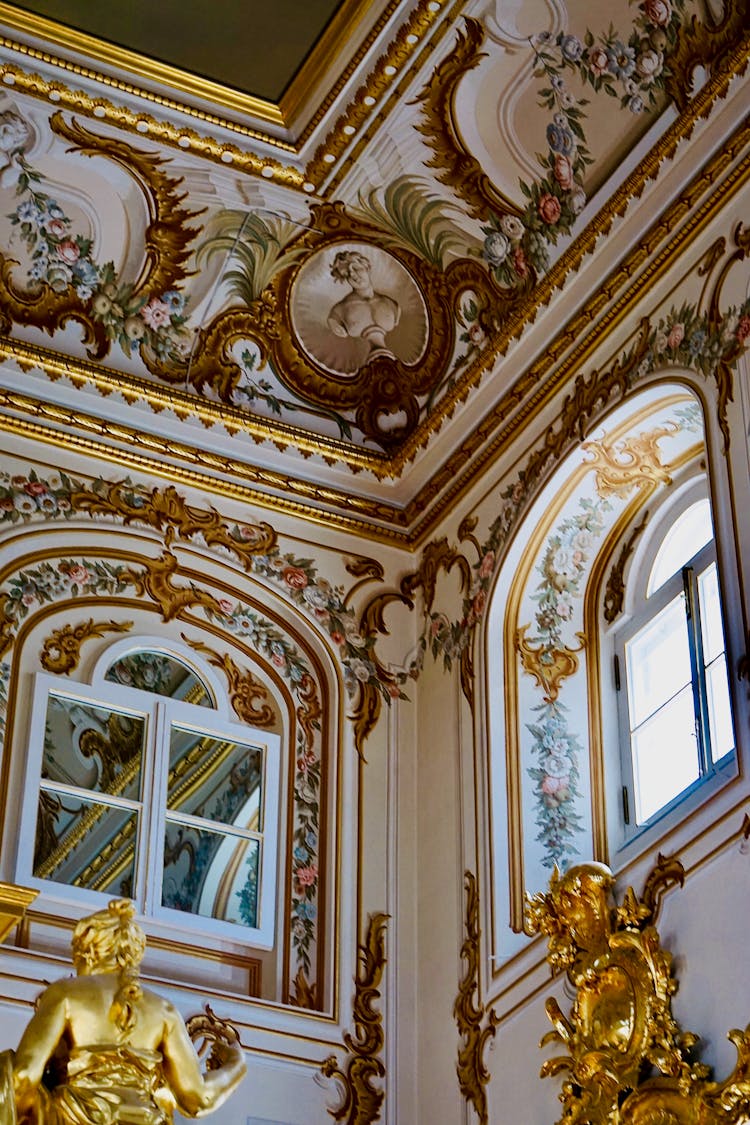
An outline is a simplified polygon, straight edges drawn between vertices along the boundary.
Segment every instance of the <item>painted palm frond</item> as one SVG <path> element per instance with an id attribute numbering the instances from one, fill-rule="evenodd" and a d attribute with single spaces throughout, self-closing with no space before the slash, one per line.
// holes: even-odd
<path id="1" fill-rule="evenodd" d="M 280 218 L 266 218 L 254 213 L 234 211 L 222 211 L 210 224 L 207 237 L 197 252 L 197 262 L 199 266 L 206 264 L 218 254 L 226 256 L 223 278 L 228 285 L 231 293 L 248 305 L 258 298 L 276 274 L 290 265 L 305 251 L 301 248 L 285 249 L 300 230 L 299 224 Z"/>
<path id="2" fill-rule="evenodd" d="M 386 188 L 381 201 L 375 188 L 366 195 L 359 193 L 359 208 L 354 209 L 358 216 L 379 227 L 384 233 L 383 244 L 415 250 L 423 257 L 439 268 L 443 268 L 448 257 L 467 256 L 471 237 L 454 225 L 448 216 L 450 212 L 461 214 L 458 210 L 440 198 L 427 193 L 426 185 L 418 180 L 402 176 Z"/>

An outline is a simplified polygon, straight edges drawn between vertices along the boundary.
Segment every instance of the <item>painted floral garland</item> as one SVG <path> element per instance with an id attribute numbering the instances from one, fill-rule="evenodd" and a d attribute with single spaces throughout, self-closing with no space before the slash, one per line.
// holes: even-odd
<path id="1" fill-rule="evenodd" d="M 93 240 L 72 232 L 72 222 L 57 201 L 38 188 L 43 178 L 20 154 L 17 158 L 16 196 L 21 199 L 13 213 L 8 216 L 31 254 L 30 279 L 37 283 L 45 283 L 57 294 L 65 293 L 71 288 L 94 320 L 101 322 L 110 341 L 117 342 L 127 357 L 145 345 L 161 361 L 185 359 L 190 347 L 191 337 L 186 327 L 186 297 L 177 287 L 159 295 L 133 294 L 133 286 L 119 281 L 112 261 L 100 266 L 93 259 Z"/>
<path id="2" fill-rule="evenodd" d="M 568 33 L 540 33 L 530 40 L 535 60 L 534 77 L 549 83 L 539 90 L 539 104 L 552 113 L 546 130 L 547 154 L 540 158 L 542 176 L 531 183 L 520 180 L 520 187 L 527 204 L 520 216 L 491 214 L 489 224 L 482 229 L 485 236 L 483 255 L 498 282 L 507 287 L 517 287 L 526 281 L 531 269 L 541 276 L 550 266 L 549 248 L 562 236 L 570 233 L 587 200 L 584 184 L 585 169 L 593 163 L 586 141 L 584 129 L 586 98 L 574 98 L 566 84 L 563 73 L 572 70 L 591 91 L 619 99 L 621 107 L 636 115 L 656 107 L 668 73 L 668 54 L 676 45 L 685 14 L 685 0 L 643 0 L 627 41 L 612 28 L 596 37 L 587 29 L 583 39 Z"/>

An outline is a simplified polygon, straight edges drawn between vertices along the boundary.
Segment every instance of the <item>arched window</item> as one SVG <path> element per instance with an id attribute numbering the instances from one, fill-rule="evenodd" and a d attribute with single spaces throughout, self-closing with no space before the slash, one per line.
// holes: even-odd
<path id="1" fill-rule="evenodd" d="M 209 669 L 200 667 L 194 659 L 152 637 L 113 645 L 97 664 L 90 685 L 72 684 L 40 672 L 36 681 L 16 879 L 71 901 L 93 902 L 98 894 L 131 896 L 142 914 L 206 933 L 237 938 L 240 928 L 248 942 L 268 948 L 273 946 L 280 761 L 278 736 L 230 721 L 221 689 Z"/>
<path id="2" fill-rule="evenodd" d="M 652 563 L 646 558 L 630 577 L 635 612 L 615 639 L 616 682 L 620 698 L 623 799 L 623 817 L 628 837 L 654 821 L 715 772 L 718 764 L 735 751 L 714 538 L 709 500 L 705 497 L 694 501 L 675 518 L 668 511 L 652 541 L 656 553 Z"/>

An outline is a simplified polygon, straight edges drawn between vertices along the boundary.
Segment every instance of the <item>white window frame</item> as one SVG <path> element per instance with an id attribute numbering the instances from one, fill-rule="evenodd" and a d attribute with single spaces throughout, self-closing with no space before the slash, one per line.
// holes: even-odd
<path id="1" fill-rule="evenodd" d="M 146 729 L 139 801 L 104 795 L 106 805 L 139 811 L 133 886 L 135 906 L 143 918 L 180 931 L 183 942 L 186 935 L 226 938 L 269 950 L 275 945 L 280 774 L 280 736 L 231 721 L 223 710 L 169 699 L 153 693 L 104 680 L 106 669 L 123 656 L 138 650 L 158 651 L 185 664 L 184 655 L 160 639 L 139 637 L 111 646 L 97 664 L 90 684 L 73 682 L 41 672 L 36 674 L 15 871 L 16 882 L 40 890 L 40 906 L 45 899 L 66 901 L 74 906 L 98 908 L 112 895 L 36 877 L 33 873 L 35 837 L 48 700 L 51 694 L 105 709 L 144 718 Z M 254 927 L 186 912 L 161 905 L 165 821 L 183 821 L 184 814 L 167 814 L 166 800 L 169 763 L 169 730 L 176 724 L 202 735 L 210 735 L 258 748 L 264 757 L 258 832 L 220 825 L 227 836 L 260 840 L 258 880 L 258 925 Z M 195 673 L 207 683 L 218 703 L 223 698 L 202 668 Z M 70 795 L 96 800 L 96 792 L 70 787 Z M 67 787 L 55 782 L 49 787 L 63 794 Z"/>
<path id="2" fill-rule="evenodd" d="M 617 696 L 619 736 L 620 791 L 621 795 L 617 819 L 620 826 L 619 851 L 625 851 L 636 839 L 642 848 L 648 845 L 648 834 L 670 830 L 689 812 L 706 802 L 720 788 L 737 774 L 737 736 L 731 689 L 729 694 L 734 747 L 715 762 L 709 753 L 701 750 L 701 740 L 706 737 L 702 726 L 707 717 L 703 716 L 697 747 L 698 759 L 698 777 L 640 824 L 636 823 L 635 785 L 631 743 L 625 646 L 672 601 L 684 591 L 683 569 L 678 571 L 647 598 L 646 589 L 656 557 L 672 526 L 691 505 L 706 496 L 705 478 L 683 494 L 678 504 L 658 512 L 652 522 L 652 536 L 649 544 L 635 564 L 631 576 L 631 604 L 638 607 L 626 623 L 613 634 L 613 652 L 619 677 Z M 696 580 L 713 562 L 716 566 L 721 599 L 721 576 L 714 537 L 684 565 L 693 570 Z M 728 658 L 722 599 L 722 619 L 725 654 Z M 692 684 L 696 692 L 696 672 L 693 668 Z"/>

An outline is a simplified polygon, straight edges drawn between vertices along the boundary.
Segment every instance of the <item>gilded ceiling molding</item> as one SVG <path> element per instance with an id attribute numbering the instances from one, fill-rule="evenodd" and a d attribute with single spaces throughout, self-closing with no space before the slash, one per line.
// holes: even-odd
<path id="1" fill-rule="evenodd" d="M 698 1036 L 682 1030 L 673 1016 L 671 998 L 677 990 L 671 955 L 662 948 L 656 924 L 660 901 L 666 887 L 685 880 L 681 863 L 660 857 L 640 900 L 629 886 L 619 907 L 613 896 L 614 876 L 604 864 L 582 863 L 561 875 L 555 870 L 547 893 L 536 894 L 527 904 L 528 931 L 547 935 L 549 946 L 547 959 L 554 973 L 564 970 L 577 995 L 568 1017 L 553 997 L 546 1001 L 546 1010 L 553 1027 L 540 1042 L 562 1044 L 565 1053 L 545 1061 L 540 1076 L 565 1075 L 560 1098 L 564 1111 L 559 1123 L 582 1120 L 594 1125 L 651 1125 L 737 1125 L 746 1122 L 750 1095 L 750 1028 L 727 1033 L 737 1050 L 738 1058 L 734 1071 L 724 1082 L 710 1081 L 710 1068 L 689 1058 Z"/>
<path id="2" fill-rule="evenodd" d="M 335 1121 L 351 1125 L 369 1125 L 379 1119 L 386 1091 L 371 1084 L 385 1078 L 386 1070 L 381 1057 L 385 1041 L 382 1014 L 373 1007 L 380 996 L 379 988 L 386 962 L 385 951 L 385 933 L 388 917 L 386 913 L 377 913 L 369 916 L 365 943 L 359 947 L 359 963 L 355 979 L 355 990 L 353 1004 L 354 1034 L 346 1032 L 343 1038 L 345 1047 L 349 1053 L 344 1069 L 340 1069 L 335 1055 L 329 1056 L 320 1067 L 324 1076 L 336 1079 L 344 1090 L 340 1107 L 327 1110 Z"/>
<path id="3" fill-rule="evenodd" d="M 102 637 L 112 633 L 127 633 L 133 626 L 133 622 L 97 621 L 90 619 L 75 626 L 66 623 L 63 627 L 54 630 L 44 641 L 40 656 L 40 664 L 45 671 L 57 674 L 68 674 L 76 669 L 79 663 L 81 646 L 87 640 L 93 637 Z"/>
<path id="4" fill-rule="evenodd" d="M 475 481 L 478 475 L 506 449 L 508 441 L 526 425 L 597 348 L 602 338 L 626 317 L 646 291 L 674 264 L 674 255 L 689 247 L 690 241 L 747 181 L 750 170 L 750 120 L 740 127 L 719 155 L 708 163 L 679 199 L 640 240 L 632 253 L 599 289 L 591 300 L 546 347 L 544 352 L 432 477 L 428 485 L 406 508 L 407 525 L 418 543 Z M 643 273 L 637 272 L 688 209 L 698 205 Z M 742 258 L 744 251 L 738 248 L 731 258 L 731 265 Z M 549 373 L 556 361 L 565 356 L 550 379 Z M 596 332 L 585 334 L 585 329 L 596 322 Z M 713 187 L 713 191 L 700 204 L 698 199 Z M 728 167 L 732 168 L 722 182 L 721 175 Z M 731 165 L 744 152 L 744 156 L 733 169 Z M 623 284 L 628 288 L 616 297 Z"/>
<path id="5" fill-rule="evenodd" d="M 281 722 L 276 710 L 269 700 L 269 693 L 264 683 L 254 676 L 249 669 L 241 670 L 227 652 L 220 654 L 202 641 L 192 640 L 183 633 L 181 638 L 195 650 L 208 656 L 210 664 L 220 669 L 225 675 L 231 704 L 240 721 L 256 728 L 276 730 L 281 729 Z"/>
<path id="6" fill-rule="evenodd" d="M 457 32 L 456 43 L 452 51 L 434 70 L 431 78 L 417 97 L 423 108 L 423 121 L 415 127 L 424 137 L 433 154 L 426 166 L 434 169 L 438 180 L 451 188 L 465 203 L 471 217 L 485 221 L 489 211 L 497 210 L 517 216 L 521 210 L 494 186 L 479 162 L 467 149 L 455 120 L 454 104 L 457 88 L 465 74 L 477 66 L 486 53 L 481 51 L 485 38 L 485 31 L 478 19 L 466 17 L 464 30 Z"/>
<path id="7" fill-rule="evenodd" d="M 603 602 L 603 614 L 607 624 L 612 624 L 620 614 L 623 608 L 625 591 L 624 573 L 626 565 L 633 552 L 636 543 L 645 528 L 650 514 L 646 511 L 641 520 L 633 529 L 631 533 L 623 543 L 620 551 L 610 571 L 607 581 Z"/>
<path id="8" fill-rule="evenodd" d="M 273 182 L 298 191 L 302 190 L 304 178 L 299 170 L 272 157 L 261 158 L 245 145 L 240 146 L 199 133 L 192 128 L 157 119 L 147 112 L 112 103 L 101 95 L 93 96 L 82 90 L 74 90 L 58 80 L 49 80 L 4 59 L 0 64 L 0 79 L 4 85 L 36 98 L 103 121 L 116 127 L 223 165 L 230 164 L 240 172 L 267 177 Z M 241 125 L 183 105 L 165 97 L 153 95 L 129 85 L 21 44 L 0 35 L 0 47 L 95 81 L 103 86 L 116 89 L 227 130 L 252 140 L 259 140 L 275 149 L 291 153 L 295 151 L 294 146 Z"/>
<path id="9" fill-rule="evenodd" d="M 396 77 L 404 73 L 409 77 L 426 62 L 445 32 L 446 20 L 442 25 L 442 34 L 438 31 L 427 44 L 423 42 L 448 9 L 448 0 L 419 0 L 418 4 L 359 88 L 351 101 L 315 152 L 305 169 L 305 179 L 330 198 L 341 177 L 370 138 L 374 125 L 380 126 L 394 104 L 393 94 L 373 117 L 373 107 L 395 88 L 400 94 L 403 82 Z M 466 0 L 458 0 L 450 10 L 450 19 L 463 8 Z M 330 179 L 332 170 L 345 154 L 346 162 L 338 165 L 334 179 Z M 354 148 L 347 153 L 355 133 L 359 134 Z M 305 137 L 312 131 L 308 127 Z"/>
<path id="10" fill-rule="evenodd" d="M 465 1100 L 473 1105 L 481 1125 L 489 1124 L 486 1088 L 491 1076 L 484 1063 L 484 1052 L 487 1042 L 495 1036 L 498 1019 L 493 1009 L 486 1009 L 481 1000 L 480 977 L 480 951 L 481 933 L 479 921 L 479 897 L 476 877 L 467 870 L 464 877 L 466 896 L 465 938 L 461 950 L 461 957 L 465 964 L 465 973 L 459 984 L 458 993 L 454 1002 L 453 1013 L 463 1042 L 459 1047 L 457 1069 L 460 1089 Z"/>
<path id="11" fill-rule="evenodd" d="M 466 461 L 485 444 L 501 422 L 522 403 L 527 414 L 541 396 L 548 396 L 595 345 L 593 341 L 580 342 L 585 327 L 596 320 L 598 333 L 620 320 L 625 302 L 629 304 L 644 287 L 650 287 L 668 266 L 675 249 L 689 245 L 690 233 L 701 227 L 711 215 L 717 213 L 746 181 L 750 157 L 747 153 L 737 168 L 731 165 L 746 147 L 750 132 L 750 123 L 744 121 L 724 147 L 707 165 L 677 200 L 643 236 L 623 264 L 614 271 L 584 307 L 548 345 L 544 353 L 503 398 L 460 449 L 456 451 L 429 487 L 432 494 L 452 480 L 451 499 L 459 487 L 475 479 L 476 464 L 465 470 Z M 492 337 L 490 353 L 484 352 L 469 367 L 453 389 L 444 396 L 429 417 L 393 460 L 393 471 L 397 476 L 442 426 L 540 310 L 564 284 L 569 274 L 576 272 L 587 255 L 593 252 L 600 238 L 608 233 L 615 219 L 624 215 L 631 200 L 640 197 L 648 181 L 657 177 L 661 165 L 672 158 L 681 142 L 690 137 L 697 122 L 709 114 L 715 102 L 725 97 L 732 80 L 744 74 L 750 60 L 750 36 L 746 37 L 690 102 L 688 109 L 676 120 L 543 277 Z M 644 274 L 637 273 L 666 235 L 670 235 L 707 190 L 714 189 L 722 173 L 727 173 L 724 183 L 695 209 Z M 540 384 L 540 379 L 572 347 L 575 351 L 556 372 L 554 384 Z M 623 284 L 629 288 L 610 309 L 606 309 Z M 492 449 L 505 443 L 505 435 L 496 438 Z M 424 510 L 430 501 L 420 498 L 419 509 Z"/>

